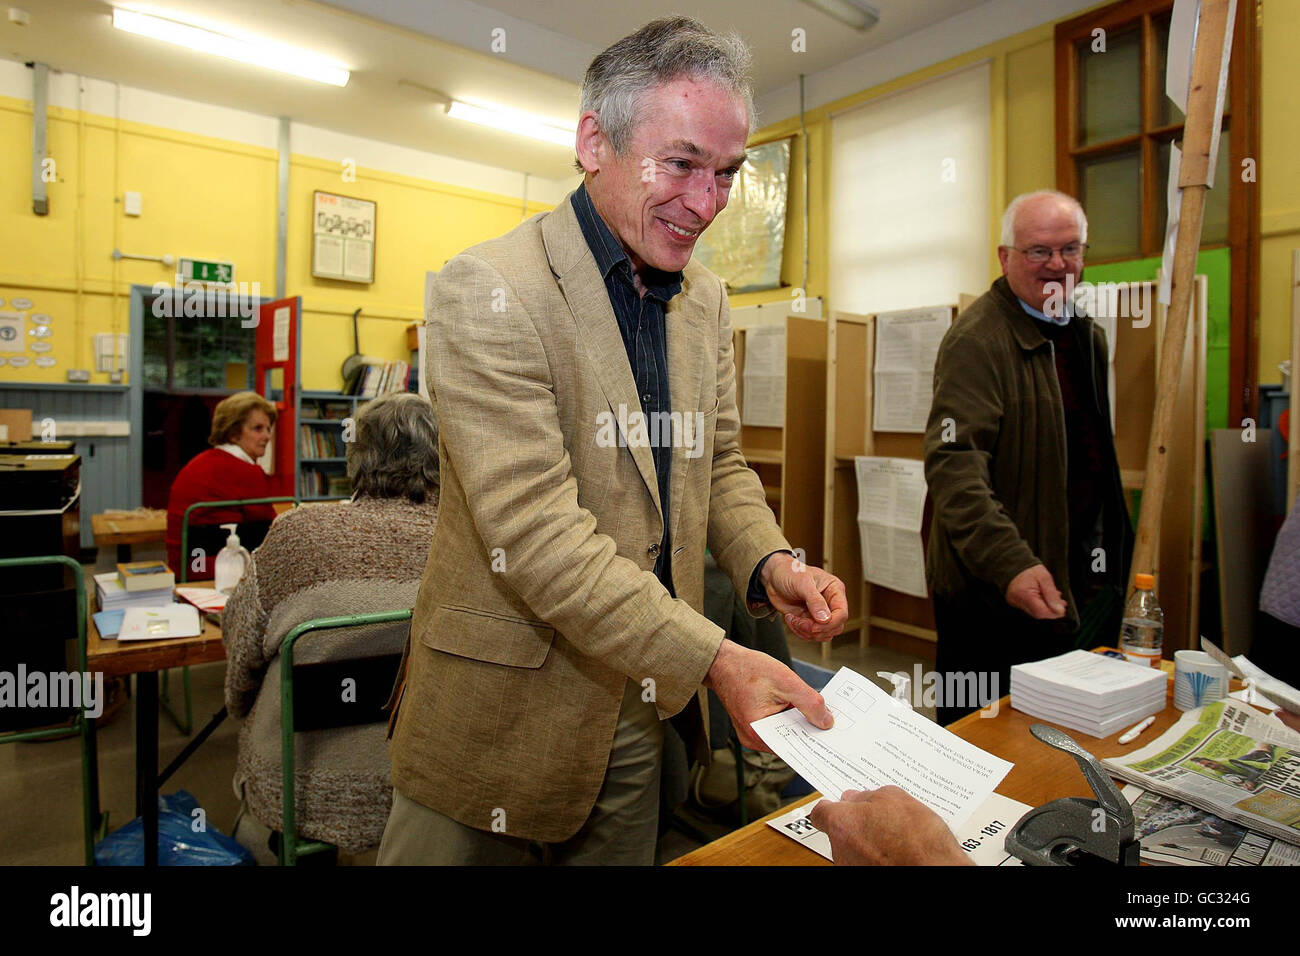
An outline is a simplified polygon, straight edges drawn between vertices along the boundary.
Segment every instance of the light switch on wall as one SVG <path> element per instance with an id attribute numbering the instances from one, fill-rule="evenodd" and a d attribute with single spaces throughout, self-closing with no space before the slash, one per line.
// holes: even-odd
<path id="1" fill-rule="evenodd" d="M 140 192 L 136 191 L 126 191 L 124 194 L 124 211 L 126 215 L 135 216 L 140 216 L 142 213 L 142 196 Z"/>

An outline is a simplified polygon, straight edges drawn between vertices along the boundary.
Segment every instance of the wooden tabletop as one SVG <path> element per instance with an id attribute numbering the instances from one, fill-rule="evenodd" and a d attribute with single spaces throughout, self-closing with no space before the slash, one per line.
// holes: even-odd
<path id="1" fill-rule="evenodd" d="M 96 547 L 139 544 L 165 541 L 167 514 L 165 510 L 154 510 L 144 514 L 110 511 L 91 515 L 91 521 Z M 272 507 L 278 515 L 293 507 L 292 502 L 274 502 Z"/>
<path id="2" fill-rule="evenodd" d="M 1148 744 L 1175 723 L 1184 714 L 1172 705 L 1172 680 L 1165 709 L 1156 715 L 1154 723 L 1133 742 L 1123 746 L 1116 741 L 1123 730 L 1103 740 L 1012 710 L 1007 696 L 1000 699 L 997 716 L 983 719 L 977 711 L 947 726 L 950 731 L 981 748 L 1015 765 L 995 791 L 1034 807 L 1065 796 L 1094 797 L 1074 758 L 1040 742 L 1028 732 L 1033 723 L 1046 723 L 1071 735 L 1082 747 L 1100 759 L 1129 753 Z M 825 859 L 766 825 L 766 821 L 789 811 L 794 803 L 669 863 L 696 866 L 749 865 L 809 866 L 830 865 Z M 797 806 L 819 798 L 819 793 L 799 801 Z M 1240 684 L 1232 681 L 1234 691 Z"/>
<path id="3" fill-rule="evenodd" d="M 201 633 L 194 637 L 142 641 L 136 640 L 118 642 L 115 638 L 104 639 L 100 637 L 92 615 L 87 622 L 87 651 L 88 667 L 92 672 L 99 671 L 107 678 L 225 660 L 225 650 L 220 626 L 207 619 L 200 610 Z M 191 587 L 212 587 L 211 580 L 184 585 Z"/>
<path id="4" fill-rule="evenodd" d="M 166 511 L 156 511 L 150 514 L 121 514 L 113 512 L 98 513 L 91 516 L 92 527 L 96 546 L 101 547 L 123 544 L 130 545 L 164 541 L 165 537 L 167 518 Z"/>

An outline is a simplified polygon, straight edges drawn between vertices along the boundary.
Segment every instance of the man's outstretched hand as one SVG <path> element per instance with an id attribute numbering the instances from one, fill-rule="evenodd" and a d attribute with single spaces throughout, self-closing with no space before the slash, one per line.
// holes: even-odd
<path id="1" fill-rule="evenodd" d="M 974 865 L 941 818 L 930 809 L 896 786 L 886 786 L 874 791 L 844 791 L 841 800 L 824 799 L 815 806 L 810 816 L 811 823 L 830 837 L 832 857 L 837 865 Z"/>
<path id="2" fill-rule="evenodd" d="M 1043 564 L 1037 564 L 1017 574 L 1007 586 L 1005 597 L 1008 604 L 1036 619 L 1058 619 L 1064 617 L 1067 609 L 1066 604 L 1050 573 Z"/>
<path id="3" fill-rule="evenodd" d="M 827 729 L 832 726 L 833 718 L 822 697 L 780 661 L 764 653 L 748 649 L 725 638 L 703 683 L 716 693 L 732 720 L 742 745 L 752 750 L 771 751 L 750 728 L 750 723 L 794 706 L 819 729 Z"/>
<path id="4" fill-rule="evenodd" d="M 804 640 L 827 641 L 842 631 L 848 617 L 845 586 L 838 578 L 820 568 L 804 564 L 785 552 L 771 554 L 763 566 L 761 580 L 766 589 L 770 603 L 782 614 L 788 626 Z"/>

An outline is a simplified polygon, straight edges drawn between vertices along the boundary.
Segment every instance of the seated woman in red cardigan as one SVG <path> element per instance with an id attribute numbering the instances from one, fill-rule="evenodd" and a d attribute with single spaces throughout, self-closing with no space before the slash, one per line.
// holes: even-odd
<path id="1" fill-rule="evenodd" d="M 275 406 L 253 391 L 243 391 L 227 397 L 215 407 L 209 441 L 213 447 L 198 454 L 180 470 L 170 489 L 166 538 L 167 562 L 180 580 L 181 561 L 189 561 L 188 580 L 206 580 L 214 577 L 216 553 L 223 547 L 228 533 L 216 526 L 225 523 L 237 523 L 241 545 L 250 551 L 260 543 L 276 513 L 269 504 L 236 508 L 199 509 L 191 513 L 186 556 L 181 555 L 181 523 L 186 510 L 195 502 L 263 498 L 275 495 L 267 475 L 256 462 L 266 450 L 276 417 Z"/>

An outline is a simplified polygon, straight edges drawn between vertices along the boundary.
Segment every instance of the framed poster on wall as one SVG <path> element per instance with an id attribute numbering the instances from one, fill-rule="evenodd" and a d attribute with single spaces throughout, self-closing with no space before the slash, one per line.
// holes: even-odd
<path id="1" fill-rule="evenodd" d="M 313 234 L 312 275 L 316 277 L 368 284 L 374 282 L 374 259 L 377 204 L 373 201 L 318 191 L 313 192 Z"/>

